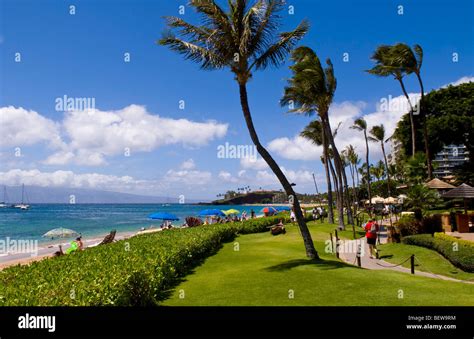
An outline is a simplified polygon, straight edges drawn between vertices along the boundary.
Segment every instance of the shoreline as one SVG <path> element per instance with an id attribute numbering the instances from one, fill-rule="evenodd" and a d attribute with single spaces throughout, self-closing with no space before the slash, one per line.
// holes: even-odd
<path id="1" fill-rule="evenodd" d="M 64 251 L 69 247 L 70 241 L 59 240 L 53 243 L 43 244 L 38 246 L 38 250 L 36 254 L 26 253 L 9 253 L 0 257 L 0 271 L 8 267 L 19 265 L 26 265 L 36 261 L 42 260 L 46 258 L 51 258 L 55 252 L 59 250 L 59 245 L 62 245 Z M 114 241 L 125 240 L 138 235 L 152 233 L 162 230 L 156 227 L 154 228 L 148 228 L 142 231 L 127 231 L 117 232 Z M 83 238 L 84 249 L 94 247 L 100 243 L 110 232 L 96 235 L 87 238 Z"/>

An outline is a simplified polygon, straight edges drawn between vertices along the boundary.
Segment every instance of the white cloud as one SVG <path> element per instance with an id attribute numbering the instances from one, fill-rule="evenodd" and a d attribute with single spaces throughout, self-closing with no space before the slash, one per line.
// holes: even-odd
<path id="1" fill-rule="evenodd" d="M 203 185 L 208 184 L 212 176 L 210 172 L 205 171 L 193 170 L 179 170 L 177 171 L 172 169 L 166 172 L 164 179 L 167 182 L 178 183 L 182 183 L 188 185 Z"/>
<path id="2" fill-rule="evenodd" d="M 190 170 L 195 168 L 196 167 L 195 163 L 193 159 L 189 159 L 185 161 L 180 165 L 180 169 L 185 170 Z"/>
<path id="3" fill-rule="evenodd" d="M 268 145 L 269 150 L 276 153 L 284 158 L 292 160 L 319 160 L 322 153 L 322 147 L 314 145 L 311 141 L 298 135 L 291 139 L 286 137 L 278 138 L 271 141 Z"/>
<path id="4" fill-rule="evenodd" d="M 233 175 L 229 172 L 224 171 L 220 171 L 218 175 L 218 179 L 219 177 L 222 181 L 227 182 L 235 183 L 238 182 L 238 178 L 231 176 Z"/>
<path id="5" fill-rule="evenodd" d="M 52 172 L 42 172 L 36 169 L 30 170 L 13 169 L 6 172 L 0 172 L 0 183 L 13 186 L 23 184 L 30 186 L 53 187 L 88 188 L 92 189 L 113 190 L 125 192 L 129 189 L 133 189 L 146 188 L 151 190 L 161 185 L 156 181 L 137 180 L 130 176 L 122 176 L 108 175 L 93 173 L 78 174 L 71 171 L 64 171 L 60 170 Z"/>
<path id="6" fill-rule="evenodd" d="M 450 85 L 456 86 L 462 84 L 472 82 L 474 82 L 474 77 L 470 76 L 465 76 L 455 81 L 450 83 L 443 86 L 441 87 L 444 88 Z"/>
<path id="7" fill-rule="evenodd" d="M 96 110 L 91 114 L 84 112 L 68 112 L 63 122 L 64 129 L 71 141 L 68 145 L 69 150 L 76 153 L 76 162 L 83 164 L 98 165 L 103 164 L 106 156 L 112 156 L 123 154 L 125 150 L 132 152 L 149 152 L 162 146 L 173 144 L 181 144 L 186 147 L 200 147 L 217 138 L 221 138 L 227 133 L 228 125 L 219 123 L 215 121 L 195 122 L 185 119 L 172 119 L 150 114 L 144 106 L 130 105 L 121 110 L 115 111 L 104 111 Z"/>
<path id="8" fill-rule="evenodd" d="M 31 110 L 27 110 L 21 107 L 17 108 L 12 106 L 0 107 L 0 132 L 1 136 L 0 141 L 0 147 L 18 147 L 31 145 L 42 142 L 47 142 L 54 146 L 61 146 L 61 140 L 59 136 L 59 125 L 51 120 L 45 118 L 36 112 Z"/>
<path id="9" fill-rule="evenodd" d="M 245 158 L 241 158 L 240 163 L 241 168 L 243 169 L 247 169 L 262 170 L 268 168 L 269 168 L 268 165 L 264 159 L 260 157 L 255 158 L 249 157 L 243 157 Z"/>
<path id="10" fill-rule="evenodd" d="M 80 111 L 66 112 L 62 122 L 55 122 L 42 116 L 36 112 L 10 106 L 0 108 L 0 121 L 2 137 L 0 143 L 3 147 L 31 145 L 41 142 L 46 142 L 57 151 L 46 159 L 43 163 L 51 165 L 63 165 L 73 162 L 80 165 L 96 166 L 106 164 L 106 158 L 123 154 L 127 152 L 149 152 L 166 145 L 179 144 L 185 147 L 201 147 L 213 140 L 225 136 L 229 125 L 214 121 L 196 122 L 185 119 L 174 119 L 162 117 L 149 113 L 144 106 L 130 105 L 120 110 L 112 111 L 101 111 L 97 109 L 92 111 Z M 63 132 L 62 138 L 60 132 Z"/>

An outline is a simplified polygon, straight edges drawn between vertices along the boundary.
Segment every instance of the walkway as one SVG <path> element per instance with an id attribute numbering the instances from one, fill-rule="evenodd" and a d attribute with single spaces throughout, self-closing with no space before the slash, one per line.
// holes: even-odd
<path id="1" fill-rule="evenodd" d="M 357 266 L 357 247 L 361 245 L 361 267 L 366 269 L 375 270 L 391 270 L 399 272 L 411 274 L 411 270 L 407 268 L 378 259 L 371 259 L 370 256 L 369 247 L 364 236 L 364 238 L 353 240 L 340 240 L 340 254 L 339 252 L 340 259 L 349 264 Z M 473 281 L 458 280 L 453 278 L 419 270 L 415 268 L 415 275 L 452 281 L 474 284 Z M 387 234 L 386 229 L 382 226 L 380 234 L 380 244 L 384 244 L 387 243 Z"/>

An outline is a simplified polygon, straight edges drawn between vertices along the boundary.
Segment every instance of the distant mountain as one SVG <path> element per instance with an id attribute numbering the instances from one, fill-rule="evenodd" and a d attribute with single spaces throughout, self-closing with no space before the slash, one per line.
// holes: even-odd
<path id="1" fill-rule="evenodd" d="M 119 204 L 146 203 L 179 203 L 178 198 L 154 196 L 148 196 L 125 193 L 77 188 L 42 187 L 36 186 L 25 186 L 25 202 L 32 204 L 39 203 L 70 203 L 71 196 L 74 196 L 75 203 L 115 203 Z M 7 203 L 17 203 L 21 201 L 22 190 L 21 186 L 6 186 L 7 196 Z M 3 191 L 3 186 L 0 186 L 0 201 L 4 200 Z M 186 200 L 186 203 L 196 203 L 203 200 Z"/>

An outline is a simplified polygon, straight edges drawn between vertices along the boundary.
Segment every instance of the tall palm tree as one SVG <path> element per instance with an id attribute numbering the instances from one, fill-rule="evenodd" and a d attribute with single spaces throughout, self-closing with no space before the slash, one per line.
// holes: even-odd
<path id="1" fill-rule="evenodd" d="M 354 121 L 354 125 L 350 128 L 355 129 L 363 132 L 366 146 L 366 164 L 369 164 L 369 149 L 367 131 L 367 123 L 364 118 L 359 118 Z M 371 177 L 369 169 L 370 166 L 366 165 L 366 175 L 369 206 L 371 206 L 371 197 L 372 199 L 371 190 Z"/>
<path id="2" fill-rule="evenodd" d="M 353 193 L 354 209 L 356 209 L 357 203 L 356 205 L 357 199 L 357 191 L 356 187 L 355 178 L 357 171 L 357 161 L 360 161 L 354 147 L 352 145 L 348 145 L 343 151 L 348 161 L 351 177 L 352 179 Z"/>
<path id="3" fill-rule="evenodd" d="M 385 173 L 385 166 L 382 160 L 379 160 L 375 166 L 371 166 L 370 169 L 371 174 L 377 179 L 377 182 L 381 180 L 384 177 Z"/>
<path id="4" fill-rule="evenodd" d="M 428 135 L 426 117 L 426 111 L 424 106 L 425 98 L 424 87 L 421 75 L 421 69 L 423 61 L 423 50 L 421 46 L 417 44 L 413 45 L 413 49 L 409 46 L 403 43 L 398 43 L 392 47 L 392 52 L 395 64 L 402 68 L 405 73 L 408 74 L 414 73 L 416 76 L 419 84 L 420 90 L 419 112 L 422 120 L 423 130 L 423 135 L 425 154 L 427 159 L 428 175 L 429 179 L 433 179 L 432 170 L 432 164 L 429 147 Z"/>
<path id="5" fill-rule="evenodd" d="M 388 163 L 385 150 L 384 143 L 386 142 L 385 137 L 385 129 L 383 124 L 373 126 L 371 130 L 370 131 L 370 135 L 368 139 L 373 142 L 380 143 L 384 159 L 385 167 L 387 178 L 387 185 L 388 195 L 391 196 L 390 181 L 390 175 Z"/>
<path id="6" fill-rule="evenodd" d="M 321 160 L 324 165 L 325 169 L 327 185 L 328 203 L 328 215 L 329 223 L 334 223 L 333 206 L 332 186 L 331 181 L 331 176 L 329 170 L 329 149 L 327 139 L 324 134 L 324 130 L 320 121 L 318 120 L 314 120 L 307 126 L 304 129 L 300 134 L 303 137 L 309 140 L 316 145 L 323 146 L 323 155 Z"/>
<path id="7" fill-rule="evenodd" d="M 281 25 L 279 14 L 284 8 L 286 2 L 282 0 L 258 0 L 252 6 L 248 0 L 229 0 L 227 13 L 213 0 L 191 0 L 190 4 L 197 12 L 201 19 L 200 26 L 191 24 L 178 17 L 167 17 L 168 32 L 159 40 L 159 44 L 166 46 L 190 60 L 199 63 L 204 70 L 211 70 L 228 68 L 234 75 L 238 85 L 242 110 L 250 136 L 259 153 L 269 166 L 280 182 L 288 196 L 292 197 L 295 214 L 303 239 L 307 256 L 311 258 L 319 258 L 307 226 L 296 194 L 292 186 L 277 163 L 261 143 L 254 125 L 248 101 L 247 84 L 252 77 L 254 71 L 262 70 L 270 66 L 278 67 L 284 62 L 287 56 L 308 31 L 309 25 L 307 21 L 302 21 L 293 31 L 285 32 L 278 32 Z M 172 32 L 177 31 L 179 38 Z"/>
<path id="8" fill-rule="evenodd" d="M 385 45 L 381 45 L 376 49 L 371 58 L 376 64 L 373 68 L 367 71 L 369 73 L 381 77 L 393 76 L 399 83 L 403 93 L 406 98 L 410 108 L 409 113 L 411 129 L 412 149 L 412 155 L 416 154 L 416 132 L 414 118 L 414 108 L 411 102 L 411 100 L 407 92 L 402 78 L 407 74 L 405 68 L 397 62 L 396 56 L 393 51 L 393 46 Z"/>
<path id="9" fill-rule="evenodd" d="M 329 118 L 329 109 L 333 99 L 337 84 L 332 63 L 329 58 L 326 61 L 327 67 L 324 69 L 321 64 L 320 60 L 314 51 L 308 47 L 298 47 L 292 54 L 292 59 L 294 63 L 290 68 L 293 74 L 292 78 L 288 80 L 288 85 L 285 89 L 281 102 L 282 106 L 291 104 L 294 108 L 290 109 L 291 113 L 303 114 L 311 116 L 317 113 L 324 129 L 324 134 L 332 150 L 337 177 L 338 197 L 337 201 L 341 202 L 338 207 L 339 218 L 339 229 L 345 229 L 344 222 L 344 209 L 343 205 L 344 201 L 343 166 L 334 139 Z"/>

